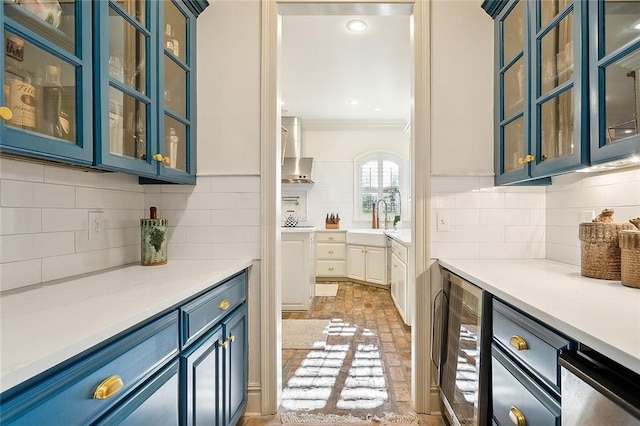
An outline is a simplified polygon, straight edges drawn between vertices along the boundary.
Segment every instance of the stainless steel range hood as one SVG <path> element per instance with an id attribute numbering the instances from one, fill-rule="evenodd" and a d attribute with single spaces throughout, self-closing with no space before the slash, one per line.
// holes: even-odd
<path id="1" fill-rule="evenodd" d="M 282 147 L 282 162 L 281 177 L 283 183 L 313 183 L 312 176 L 313 158 L 305 157 L 301 157 L 301 121 L 300 117 L 292 117 L 288 116 L 281 119 L 283 128 Z"/>

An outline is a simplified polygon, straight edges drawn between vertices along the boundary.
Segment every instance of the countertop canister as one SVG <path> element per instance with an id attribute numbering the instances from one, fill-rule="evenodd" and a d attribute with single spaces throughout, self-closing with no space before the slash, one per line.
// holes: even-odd
<path id="1" fill-rule="evenodd" d="M 157 219 L 157 207 L 150 207 L 150 219 L 140 219 L 141 229 L 141 264 L 145 266 L 158 265 L 162 265 L 167 263 L 167 227 L 168 223 L 167 219 Z"/>
<path id="2" fill-rule="evenodd" d="M 579 237 L 581 244 L 581 275 L 592 278 L 614 280 L 621 280 L 621 262 L 619 242 L 619 231 L 633 229 L 633 225 L 629 223 L 612 223 L 613 210 L 606 209 L 592 222 L 579 223 Z"/>
<path id="3" fill-rule="evenodd" d="M 640 228 L 635 230 L 623 230 L 619 232 L 619 246 L 621 250 L 621 281 L 623 285 L 631 287 L 640 288 Z M 630 222 L 637 226 L 640 224 L 640 218 L 630 220 Z"/>

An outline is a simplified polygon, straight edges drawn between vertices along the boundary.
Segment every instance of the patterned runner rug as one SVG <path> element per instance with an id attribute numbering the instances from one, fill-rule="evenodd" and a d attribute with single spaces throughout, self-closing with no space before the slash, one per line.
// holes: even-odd
<path id="1" fill-rule="evenodd" d="M 394 413 L 384 413 L 383 417 L 375 416 L 368 416 L 364 418 L 357 417 L 350 415 L 322 414 L 316 414 L 288 412 L 280 415 L 281 421 L 283 425 L 294 424 L 319 425 L 350 424 L 367 424 L 390 425 L 398 426 L 403 425 L 415 425 L 419 424 L 419 420 L 417 416 L 413 415 L 401 415 Z"/>

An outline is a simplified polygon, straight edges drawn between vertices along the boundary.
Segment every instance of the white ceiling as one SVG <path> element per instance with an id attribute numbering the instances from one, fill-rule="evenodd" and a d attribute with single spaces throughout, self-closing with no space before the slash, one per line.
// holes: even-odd
<path id="1" fill-rule="evenodd" d="M 409 16 L 287 16 L 282 16 L 281 89 L 283 115 L 299 116 L 306 120 L 330 121 L 409 122 L 411 97 L 410 88 L 411 58 Z M 355 18 L 366 20 L 368 29 L 360 34 L 347 31 L 346 23 Z M 348 100 L 358 100 L 358 105 L 351 105 Z"/>

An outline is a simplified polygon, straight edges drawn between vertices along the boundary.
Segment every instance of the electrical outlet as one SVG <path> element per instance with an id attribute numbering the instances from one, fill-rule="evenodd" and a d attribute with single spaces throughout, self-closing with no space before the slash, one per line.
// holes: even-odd
<path id="1" fill-rule="evenodd" d="M 579 216 L 579 223 L 590 222 L 594 219 L 595 215 L 595 211 L 580 211 Z"/>
<path id="2" fill-rule="evenodd" d="M 104 216 L 103 212 L 88 212 L 88 240 L 98 240 L 103 238 L 105 230 L 105 225 Z"/>
<path id="3" fill-rule="evenodd" d="M 449 217 L 448 213 L 442 212 L 436 212 L 436 218 L 437 224 L 436 228 L 438 232 L 448 232 L 449 230 Z"/>

